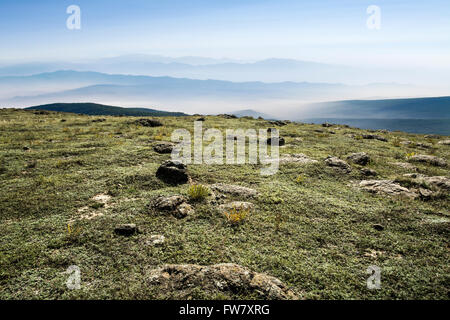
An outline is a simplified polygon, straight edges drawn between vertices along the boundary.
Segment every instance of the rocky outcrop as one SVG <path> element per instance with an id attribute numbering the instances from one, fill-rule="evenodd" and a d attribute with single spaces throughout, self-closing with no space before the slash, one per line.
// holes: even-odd
<path id="1" fill-rule="evenodd" d="M 208 294 L 226 294 L 228 298 L 232 298 L 236 293 L 251 294 L 255 294 L 264 299 L 276 299 L 281 300 L 294 299 L 298 299 L 297 295 L 278 279 L 274 277 L 261 273 L 254 272 L 247 268 L 233 263 L 224 263 L 209 266 L 205 266 L 189 264 L 181 265 L 167 265 L 151 270 L 147 273 L 146 280 L 150 286 L 156 286 L 160 292 L 173 298 L 180 299 L 185 299 L 191 296 L 192 292 L 196 290 L 201 290 Z"/>

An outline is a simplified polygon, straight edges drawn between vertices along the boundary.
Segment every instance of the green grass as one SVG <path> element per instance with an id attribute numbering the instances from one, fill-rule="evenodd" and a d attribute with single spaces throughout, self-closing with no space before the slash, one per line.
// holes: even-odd
<path id="1" fill-rule="evenodd" d="M 188 185 L 169 186 L 154 177 L 159 164 L 171 157 L 154 152 L 152 146 L 154 139 L 169 141 L 172 129 L 183 128 L 193 131 L 193 117 L 160 117 L 165 129 L 135 126 L 128 117 L 107 117 L 105 122 L 92 122 L 96 117 L 51 112 L 47 115 L 36 115 L 31 111 L 2 109 L 0 115 L 0 299 L 162 299 L 166 296 L 145 282 L 146 271 L 165 263 L 182 264 L 191 263 L 204 265 L 233 262 L 278 278 L 308 299 L 448 299 L 450 278 L 449 239 L 450 215 L 448 195 L 427 201 L 400 199 L 371 194 L 353 187 L 353 183 L 364 179 L 355 164 L 351 174 L 344 174 L 324 165 L 323 159 L 330 155 L 343 158 L 353 152 L 365 151 L 373 158 L 368 167 L 377 171 L 380 179 L 394 179 L 410 183 L 401 176 L 408 171 L 389 163 L 406 161 L 407 153 L 431 154 L 450 160 L 450 147 L 436 144 L 429 151 L 395 143 L 351 138 L 348 134 L 363 135 L 367 131 L 342 127 L 333 130 L 336 134 L 316 134 L 317 125 L 291 124 L 280 128 L 280 134 L 287 139 L 279 153 L 303 153 L 320 161 L 310 165 L 285 164 L 275 176 L 264 177 L 259 174 L 260 165 L 189 165 L 188 169 L 195 184 L 229 183 L 255 188 L 260 195 L 252 201 L 256 207 L 243 223 L 236 227 L 229 224 L 223 214 L 206 201 L 192 202 L 196 213 L 184 219 L 150 213 L 148 205 L 158 195 L 188 194 Z M 207 116 L 203 128 L 249 128 L 264 129 L 272 126 L 263 120 L 228 119 Z M 366 269 L 370 264 L 381 267 L 381 290 L 366 289 Z M 71 264 L 81 268 L 81 290 L 68 290 L 65 285 L 68 275 L 64 273 Z M 114 235 L 114 226 L 122 223 L 135 223 L 141 232 L 131 238 Z M 428 142 L 420 135 L 396 132 L 384 134 L 390 141 L 405 140 Z M 449 169 L 417 164 L 420 174 L 449 176 Z M 144 243 L 151 234 L 163 234 L 167 239 L 162 247 L 149 247 Z M 111 198 L 105 206 L 91 199 L 98 194 L 108 194 Z M 67 227 L 70 222 L 80 232 L 68 234 Z M 197 288 L 193 297 L 210 297 Z M 373 224 L 383 224 L 384 231 L 374 230 Z M 93 219 L 79 219 L 87 212 Z M 242 293 L 233 298 L 252 298 Z M 229 200 L 245 200 L 230 196 Z M 78 211 L 86 206 L 86 212 Z"/>

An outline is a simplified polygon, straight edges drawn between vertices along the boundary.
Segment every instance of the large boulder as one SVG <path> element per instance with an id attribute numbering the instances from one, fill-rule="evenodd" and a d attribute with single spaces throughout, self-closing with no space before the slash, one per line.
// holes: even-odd
<path id="1" fill-rule="evenodd" d="M 446 160 L 435 156 L 427 155 L 415 155 L 409 158 L 410 163 L 411 162 L 422 163 L 426 163 L 435 166 L 444 167 L 447 165 Z"/>
<path id="2" fill-rule="evenodd" d="M 158 169 L 156 173 L 156 176 L 163 181 L 170 184 L 183 184 L 189 182 L 189 176 L 187 172 L 187 168 L 184 164 L 179 161 L 168 160 L 163 163 Z"/>
<path id="3" fill-rule="evenodd" d="M 203 291 L 206 295 L 225 294 L 227 298 L 234 298 L 237 293 L 246 294 L 255 294 L 263 299 L 276 299 L 281 300 L 298 299 L 297 295 L 278 279 L 274 277 L 261 273 L 254 272 L 247 268 L 233 263 L 224 263 L 209 266 L 205 266 L 189 264 L 181 265 L 164 265 L 158 268 L 150 270 L 147 274 L 146 279 L 150 286 L 155 286 L 165 296 L 169 295 L 171 298 L 184 299 L 191 297 L 193 292 Z"/>
<path id="4" fill-rule="evenodd" d="M 330 156 L 325 159 L 325 163 L 329 166 L 340 169 L 341 170 L 348 173 L 352 171 L 352 169 L 350 165 L 346 162 L 336 157 L 335 157 Z"/>
<path id="5" fill-rule="evenodd" d="M 364 165 L 368 164 L 370 161 L 370 157 L 367 153 L 363 152 L 358 152 L 360 153 L 354 153 L 348 156 L 347 159 L 348 160 L 352 162 L 357 164 Z"/>
<path id="6" fill-rule="evenodd" d="M 419 195 L 400 185 L 390 180 L 364 180 L 359 183 L 359 187 L 363 189 L 372 193 L 381 194 L 385 194 L 393 196 L 404 196 L 410 198 L 415 198 Z"/>

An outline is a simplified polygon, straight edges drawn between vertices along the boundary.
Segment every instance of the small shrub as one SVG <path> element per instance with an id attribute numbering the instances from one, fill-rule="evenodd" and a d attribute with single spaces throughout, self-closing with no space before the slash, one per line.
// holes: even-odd
<path id="1" fill-rule="evenodd" d="M 394 137 L 394 139 L 392 141 L 392 145 L 395 147 L 400 147 L 401 143 L 400 145 L 400 139 L 398 137 Z"/>
<path id="2" fill-rule="evenodd" d="M 295 179 L 297 180 L 295 180 L 297 184 L 300 184 L 304 183 L 305 179 L 302 175 L 300 175 Z"/>
<path id="3" fill-rule="evenodd" d="M 197 184 L 199 185 L 191 185 L 188 190 L 188 194 L 190 199 L 194 201 L 199 201 L 205 199 L 209 194 L 210 193 L 209 188 L 203 185 Z"/>
<path id="4" fill-rule="evenodd" d="M 69 223 L 67 225 L 67 229 L 66 240 L 71 241 L 69 242 L 74 242 L 78 240 L 81 233 L 81 227 L 75 227 Z"/>
<path id="5" fill-rule="evenodd" d="M 237 208 L 233 207 L 233 208 L 229 210 L 224 213 L 226 217 L 228 222 L 233 225 L 237 225 L 243 222 L 247 217 L 250 213 L 251 208 L 242 208 L 244 207 Z"/>
<path id="6" fill-rule="evenodd" d="M 412 153 L 407 153 L 406 156 L 407 159 L 409 159 L 417 154 L 414 152 L 410 152 Z"/>

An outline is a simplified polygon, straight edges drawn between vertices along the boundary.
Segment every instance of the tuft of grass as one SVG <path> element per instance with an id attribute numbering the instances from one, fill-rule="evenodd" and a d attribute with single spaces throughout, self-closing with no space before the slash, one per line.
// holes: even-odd
<path id="1" fill-rule="evenodd" d="M 203 200 L 208 196 L 210 192 L 209 188 L 203 185 L 199 184 L 194 184 L 189 187 L 188 192 L 189 198 L 194 201 L 199 201 Z"/>
<path id="2" fill-rule="evenodd" d="M 224 214 L 226 217 L 228 222 L 233 225 L 238 225 L 242 223 L 247 218 L 250 213 L 251 209 L 250 208 L 246 208 L 240 207 L 239 208 L 233 207 L 233 208 L 229 210 L 224 212 Z"/>

